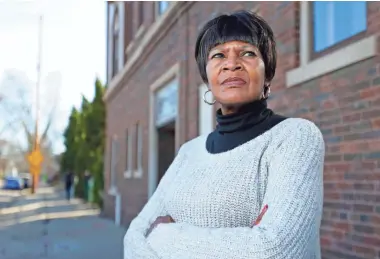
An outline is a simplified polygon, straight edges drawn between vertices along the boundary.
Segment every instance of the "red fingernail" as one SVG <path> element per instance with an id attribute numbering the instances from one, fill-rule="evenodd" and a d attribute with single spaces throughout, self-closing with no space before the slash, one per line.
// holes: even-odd
<path id="1" fill-rule="evenodd" d="M 263 208 L 261 212 L 254 223 L 253 226 L 255 226 L 259 224 L 262 218 L 266 212 L 268 208 L 268 207 L 267 203 Z"/>

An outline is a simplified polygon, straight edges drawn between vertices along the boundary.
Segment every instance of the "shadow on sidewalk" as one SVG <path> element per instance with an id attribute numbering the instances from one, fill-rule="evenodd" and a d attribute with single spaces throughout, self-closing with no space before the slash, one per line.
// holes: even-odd
<path id="1" fill-rule="evenodd" d="M 11 200 L 8 201 L 7 206 L 0 210 L 0 229 L 6 227 L 10 227 L 17 224 L 27 223 L 42 220 L 49 220 L 63 218 L 75 218 L 87 216 L 99 216 L 100 210 L 86 203 L 79 199 L 73 199 L 70 201 L 65 200 L 64 192 L 53 187 L 39 188 L 38 193 L 34 194 L 14 195 Z"/>
<path id="2" fill-rule="evenodd" d="M 4 208 L 10 207 L 17 199 L 23 195 L 21 191 L 15 190 L 10 190 L 0 189 L 0 216 L 1 214 L 1 210 Z"/>
<path id="3" fill-rule="evenodd" d="M 35 259 L 44 258 L 51 258 L 58 259 L 69 258 L 73 259 L 86 258 L 91 258 L 96 259 L 105 258 L 122 259 L 123 237 L 126 229 L 115 226 L 113 222 L 99 217 L 100 210 L 95 208 L 79 199 L 74 199 L 69 202 L 65 198 L 64 191 L 51 187 L 45 187 L 40 189 L 37 193 L 33 195 L 15 196 L 12 205 L 0 210 L 0 258 L 14 259 L 19 258 L 31 258 Z"/>

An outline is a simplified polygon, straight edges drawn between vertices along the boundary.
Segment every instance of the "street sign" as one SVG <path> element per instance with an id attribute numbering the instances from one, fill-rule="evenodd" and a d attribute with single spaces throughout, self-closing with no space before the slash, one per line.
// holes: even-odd
<path id="1" fill-rule="evenodd" d="M 28 161 L 32 168 L 33 167 L 39 167 L 43 161 L 43 156 L 40 150 L 38 149 L 33 151 L 28 155 Z"/>
<path id="2" fill-rule="evenodd" d="M 40 173 L 41 167 L 40 165 L 36 166 L 31 165 L 29 169 L 31 174 L 33 175 L 38 174 Z"/>

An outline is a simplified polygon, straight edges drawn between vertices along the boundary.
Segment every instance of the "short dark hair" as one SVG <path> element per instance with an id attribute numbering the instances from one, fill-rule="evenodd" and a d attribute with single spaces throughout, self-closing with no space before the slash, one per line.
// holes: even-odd
<path id="1" fill-rule="evenodd" d="M 263 58 L 265 66 L 265 77 L 266 81 L 271 81 L 275 75 L 276 65 L 276 45 L 272 29 L 260 16 L 252 12 L 241 10 L 243 11 L 237 11 L 230 14 L 224 14 L 212 19 L 204 25 L 199 34 L 196 42 L 195 51 L 195 58 L 202 78 L 205 83 L 208 83 L 206 68 L 209 51 L 214 47 L 220 44 L 223 44 L 229 41 L 240 41 L 252 44 L 258 48 Z"/>

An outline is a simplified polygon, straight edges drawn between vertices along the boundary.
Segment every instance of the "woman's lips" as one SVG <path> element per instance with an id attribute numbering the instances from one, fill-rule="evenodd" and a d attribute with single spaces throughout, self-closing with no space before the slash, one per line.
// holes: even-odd
<path id="1" fill-rule="evenodd" d="M 223 81 L 222 84 L 224 86 L 241 86 L 246 84 L 246 81 L 241 78 L 233 77 L 234 78 L 229 78 Z"/>

